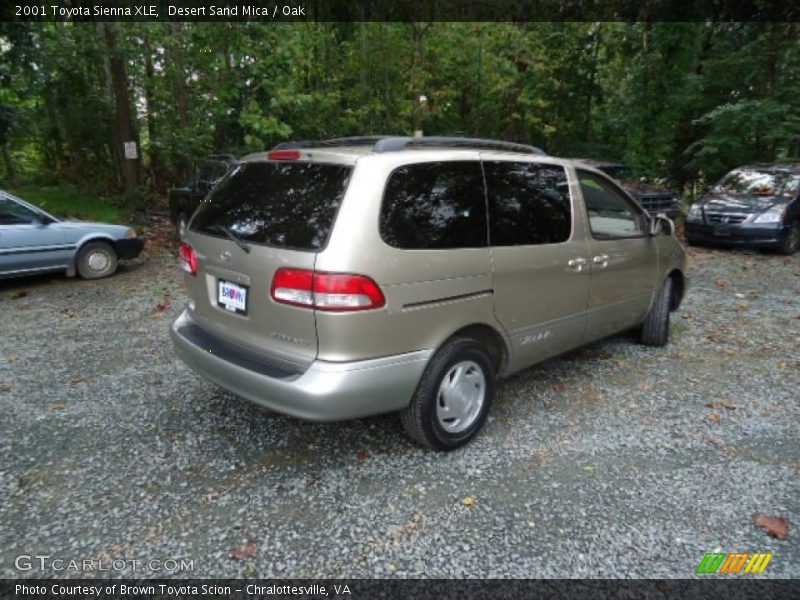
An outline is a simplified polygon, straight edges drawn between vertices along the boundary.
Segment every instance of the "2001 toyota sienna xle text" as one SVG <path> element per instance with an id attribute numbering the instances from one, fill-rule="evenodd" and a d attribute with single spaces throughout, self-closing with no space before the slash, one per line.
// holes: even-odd
<path id="1" fill-rule="evenodd" d="M 534 147 L 498 142 L 452 138 L 357 138 L 284 144 L 269 152 L 247 156 L 196 210 L 179 251 L 190 297 L 185 310 L 170 330 L 179 356 L 194 370 L 236 394 L 271 409 L 308 420 L 333 421 L 399 410 L 405 430 L 418 442 L 437 449 L 453 449 L 467 442 L 482 427 L 494 395 L 496 379 L 601 337 L 634 328 L 644 344 L 661 345 L 667 342 L 670 312 L 679 306 L 685 288 L 684 251 L 668 218 L 650 216 L 609 177 L 583 163 L 547 157 Z"/>

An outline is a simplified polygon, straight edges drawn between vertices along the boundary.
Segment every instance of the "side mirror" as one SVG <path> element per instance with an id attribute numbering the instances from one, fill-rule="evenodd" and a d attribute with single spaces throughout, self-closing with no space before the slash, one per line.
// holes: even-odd
<path id="1" fill-rule="evenodd" d="M 650 219 L 649 224 L 650 229 L 649 234 L 654 237 L 660 233 L 664 233 L 670 236 L 675 236 L 675 227 L 674 222 L 663 213 L 660 213 Z"/>
<path id="2" fill-rule="evenodd" d="M 48 215 L 41 214 L 39 217 L 40 222 L 42 226 L 47 226 L 57 221 Z"/>

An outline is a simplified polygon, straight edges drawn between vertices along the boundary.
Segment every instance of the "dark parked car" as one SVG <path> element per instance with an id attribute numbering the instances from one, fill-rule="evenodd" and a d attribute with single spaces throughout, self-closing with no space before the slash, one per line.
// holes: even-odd
<path id="1" fill-rule="evenodd" d="M 758 164 L 740 167 L 727 174 L 702 198 L 690 208 L 686 221 L 686 236 L 689 244 L 744 245 L 773 248 L 785 254 L 792 254 L 800 250 L 800 163 Z"/>
<path id="2" fill-rule="evenodd" d="M 625 189 L 652 215 L 663 214 L 673 219 L 678 215 L 679 198 L 676 192 L 665 187 L 656 185 L 632 178 L 629 167 L 623 164 L 591 159 L 577 159 L 605 173 L 620 182 Z"/>
<path id="3" fill-rule="evenodd" d="M 194 180 L 181 187 L 171 189 L 169 193 L 170 218 L 181 236 L 190 218 L 201 201 L 216 184 L 238 164 L 238 159 L 232 155 L 210 155 L 203 159 L 200 163 Z"/>

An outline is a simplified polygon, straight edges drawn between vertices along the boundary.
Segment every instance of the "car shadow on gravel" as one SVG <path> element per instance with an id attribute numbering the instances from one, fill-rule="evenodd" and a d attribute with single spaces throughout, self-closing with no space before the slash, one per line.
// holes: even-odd
<path id="1" fill-rule="evenodd" d="M 418 446 L 404 435 L 398 413 L 391 413 L 353 420 L 327 423 L 306 422 L 269 410 L 212 385 L 213 392 L 204 398 L 207 410 L 195 415 L 199 420 L 194 426 L 206 431 L 212 431 L 226 440 L 244 463 L 255 467 L 265 459 L 288 463 L 296 467 L 309 467 L 317 464 L 324 455 L 327 467 L 350 462 L 354 456 L 360 461 L 379 456 L 444 455 Z M 496 398 L 490 413 L 490 424 L 480 437 L 503 435 L 502 428 L 525 415 L 555 410 L 568 411 L 574 403 L 573 390 L 580 384 L 569 381 L 575 374 L 588 376 L 598 363 L 617 364 L 628 347 L 637 348 L 631 334 L 624 334 L 596 342 L 551 359 L 499 381 Z M 455 455 L 470 454 L 474 449 L 469 445 L 455 451 Z M 591 394 L 585 399 L 591 401 Z"/>
<path id="2" fill-rule="evenodd" d="M 106 285 L 125 278 L 129 275 L 134 274 L 141 268 L 143 261 L 138 260 L 132 261 L 120 262 L 115 274 L 107 278 L 95 280 L 84 280 L 79 277 L 69 277 L 65 274 L 60 272 L 39 274 L 21 277 L 0 278 L 0 300 L 7 294 L 14 294 L 20 291 L 30 291 L 58 286 L 68 286 L 77 285 L 91 287 L 98 284 Z"/>

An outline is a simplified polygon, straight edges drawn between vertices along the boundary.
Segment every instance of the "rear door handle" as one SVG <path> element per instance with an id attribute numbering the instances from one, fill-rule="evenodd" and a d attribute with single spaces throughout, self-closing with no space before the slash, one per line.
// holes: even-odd
<path id="1" fill-rule="evenodd" d="M 587 258 L 575 258 L 568 261 L 568 267 L 579 273 L 587 263 Z"/>
<path id="2" fill-rule="evenodd" d="M 606 267 L 608 264 L 609 256 L 605 254 L 593 257 L 593 264 L 597 265 L 602 268 Z"/>

